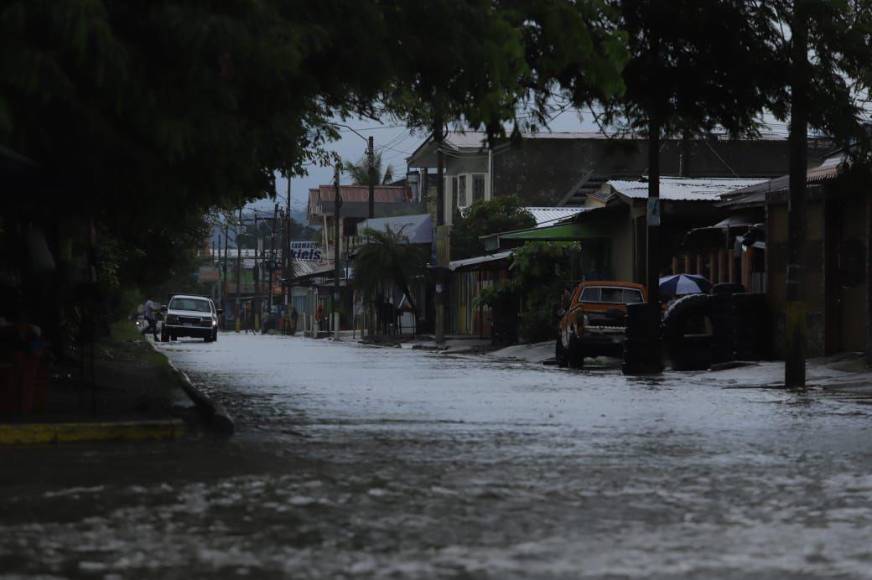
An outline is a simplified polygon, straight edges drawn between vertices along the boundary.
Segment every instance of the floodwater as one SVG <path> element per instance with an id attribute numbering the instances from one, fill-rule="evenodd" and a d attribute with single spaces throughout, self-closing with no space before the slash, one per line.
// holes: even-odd
<path id="1" fill-rule="evenodd" d="M 374 578 L 872 578 L 872 408 L 861 401 L 767 389 L 730 389 L 714 374 L 669 374 L 658 380 L 626 378 L 613 368 L 582 371 L 289 337 L 223 334 L 215 344 L 192 341 L 161 345 L 161 350 L 233 414 L 239 433 L 227 442 L 204 438 L 170 443 L 91 445 L 0 450 L 0 577 L 164 578 L 219 577 Z"/>

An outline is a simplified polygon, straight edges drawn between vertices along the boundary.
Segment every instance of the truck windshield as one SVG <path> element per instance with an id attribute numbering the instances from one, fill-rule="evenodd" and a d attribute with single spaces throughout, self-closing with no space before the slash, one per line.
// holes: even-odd
<path id="1" fill-rule="evenodd" d="M 642 294 L 638 289 L 610 287 L 588 287 L 583 290 L 581 298 L 582 303 L 632 304 L 643 302 Z"/>
<path id="2" fill-rule="evenodd" d="M 204 300 L 189 298 L 175 298 L 171 300 L 168 309 L 171 310 L 181 310 L 202 312 L 207 313 L 211 313 L 211 308 L 208 301 Z"/>

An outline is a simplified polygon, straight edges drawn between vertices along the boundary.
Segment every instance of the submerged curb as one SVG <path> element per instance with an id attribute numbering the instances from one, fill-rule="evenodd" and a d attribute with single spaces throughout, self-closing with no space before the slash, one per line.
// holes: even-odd
<path id="1" fill-rule="evenodd" d="M 169 420 L 158 420 L 99 422 L 37 423 L 29 423 L 0 425 L 0 445 L 36 444 L 97 441 L 136 441 L 176 439 L 185 435 L 187 431 L 185 423 L 177 418 Z"/>
<path id="2" fill-rule="evenodd" d="M 222 405 L 214 401 L 200 389 L 195 386 L 185 372 L 176 367 L 168 357 L 159 351 L 154 344 L 149 343 L 158 352 L 165 357 L 171 370 L 179 378 L 182 388 L 195 405 L 202 417 L 206 426 L 215 433 L 220 435 L 229 436 L 235 432 L 235 425 L 230 415 Z"/>

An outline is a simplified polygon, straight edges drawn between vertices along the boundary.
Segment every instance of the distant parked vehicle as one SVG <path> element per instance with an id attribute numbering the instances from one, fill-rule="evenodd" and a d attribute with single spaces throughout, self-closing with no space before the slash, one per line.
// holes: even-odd
<path id="1" fill-rule="evenodd" d="M 161 326 L 161 341 L 165 342 L 181 337 L 190 337 L 203 338 L 205 342 L 212 342 L 217 340 L 218 330 L 218 317 L 221 312 L 210 298 L 192 295 L 173 295 L 165 309 L 164 320 Z"/>
<path id="2" fill-rule="evenodd" d="M 575 289 L 559 323 L 559 334 L 556 345 L 556 357 L 559 365 L 574 368 L 583 368 L 585 357 L 606 355 L 619 356 L 622 352 L 627 322 L 627 305 L 647 302 L 647 294 L 644 286 L 637 283 L 618 281 L 581 282 Z"/>

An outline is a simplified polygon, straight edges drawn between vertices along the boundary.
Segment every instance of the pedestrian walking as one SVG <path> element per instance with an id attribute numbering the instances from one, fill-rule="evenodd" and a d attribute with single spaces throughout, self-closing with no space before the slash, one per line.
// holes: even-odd
<path id="1" fill-rule="evenodd" d="M 315 316 L 317 325 L 316 332 L 320 332 L 323 325 L 323 320 L 325 315 L 323 305 L 319 302 L 317 306 Z"/>
<path id="2" fill-rule="evenodd" d="M 155 341 L 159 340 L 158 339 L 157 319 L 160 308 L 159 304 L 150 299 L 145 302 L 144 309 L 144 314 L 147 324 L 145 331 L 146 333 L 151 332 Z"/>
<path id="3" fill-rule="evenodd" d="M 297 329 L 298 317 L 298 313 L 295 307 L 292 307 L 290 321 L 291 319 L 290 332 L 291 335 L 295 335 Z"/>

